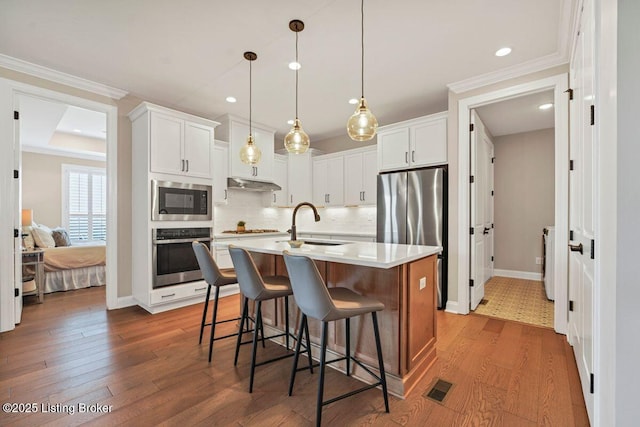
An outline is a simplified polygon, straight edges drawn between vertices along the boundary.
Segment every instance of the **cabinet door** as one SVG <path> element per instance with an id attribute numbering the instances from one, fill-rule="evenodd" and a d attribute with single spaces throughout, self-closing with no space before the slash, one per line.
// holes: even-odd
<path id="1" fill-rule="evenodd" d="M 402 169 L 409 166 L 409 129 L 406 127 L 379 132 L 377 137 L 378 161 L 378 169 L 381 171 Z"/>
<path id="2" fill-rule="evenodd" d="M 189 176 L 205 178 L 212 178 L 212 152 L 214 140 L 214 130 L 210 127 L 188 122 L 185 122 L 184 150 L 185 172 Z"/>
<path id="3" fill-rule="evenodd" d="M 170 116 L 160 114 L 155 112 L 151 112 L 150 141 L 150 172 L 174 174 L 182 174 L 185 168 L 183 158 L 182 146 L 184 131 L 184 121 Z"/>
<path id="4" fill-rule="evenodd" d="M 293 206 L 304 201 L 308 202 L 312 200 L 312 167 L 311 154 L 308 152 L 303 154 L 289 154 L 288 159 L 288 179 L 289 205 Z"/>
<path id="5" fill-rule="evenodd" d="M 373 151 L 362 153 L 363 175 L 362 182 L 363 199 L 361 204 L 377 204 L 377 152 L 372 150 Z"/>
<path id="6" fill-rule="evenodd" d="M 326 181 L 327 185 L 327 206 L 340 206 L 344 205 L 344 156 L 339 157 L 333 158 L 327 160 L 327 177 Z M 375 166 L 375 156 L 374 158 L 374 168 Z"/>
<path id="7" fill-rule="evenodd" d="M 255 165 L 254 174 L 253 178 L 261 180 L 273 180 L 274 178 L 273 168 L 274 164 L 274 134 L 270 132 L 255 128 L 253 131 L 256 143 L 262 151 L 261 161 Z"/>
<path id="8" fill-rule="evenodd" d="M 362 153 L 356 153 L 344 157 L 345 199 L 345 205 L 359 205 L 363 203 L 363 198 L 362 194 L 363 190 L 363 166 Z"/>
<path id="9" fill-rule="evenodd" d="M 312 165 L 313 163 L 312 194 L 313 204 L 317 206 L 324 206 L 328 204 L 328 193 L 327 176 L 328 160 L 324 159 L 313 159 Z"/>
<path id="10" fill-rule="evenodd" d="M 246 140 L 249 134 L 249 126 L 235 122 L 230 122 L 230 129 L 229 154 L 229 164 L 230 176 L 246 178 L 250 179 L 254 178 L 254 166 L 245 164 L 240 160 L 240 149 L 246 144 Z"/>
<path id="11" fill-rule="evenodd" d="M 412 126 L 410 129 L 410 139 L 411 143 L 410 160 L 412 167 L 428 166 L 433 165 L 442 164 L 447 162 L 447 139 L 446 118 L 432 120 L 422 124 Z"/>
<path id="12" fill-rule="evenodd" d="M 274 182 L 283 188 L 281 190 L 266 194 L 270 199 L 270 205 L 275 206 L 289 206 L 288 199 L 287 180 L 288 164 L 286 156 L 274 158 Z"/>
<path id="13" fill-rule="evenodd" d="M 214 203 L 219 204 L 226 204 L 228 195 L 227 188 L 228 166 L 228 153 L 229 151 L 228 146 L 220 146 L 216 145 L 214 148 L 214 162 L 213 195 Z"/>

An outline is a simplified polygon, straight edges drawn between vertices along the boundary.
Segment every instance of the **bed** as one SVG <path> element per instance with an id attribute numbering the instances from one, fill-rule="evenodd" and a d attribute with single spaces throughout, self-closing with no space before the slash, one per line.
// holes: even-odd
<path id="1" fill-rule="evenodd" d="M 58 247 L 44 248 L 45 292 L 47 293 L 85 288 L 95 286 L 101 286 L 106 284 L 106 245 L 102 242 L 97 244 L 96 243 Z"/>

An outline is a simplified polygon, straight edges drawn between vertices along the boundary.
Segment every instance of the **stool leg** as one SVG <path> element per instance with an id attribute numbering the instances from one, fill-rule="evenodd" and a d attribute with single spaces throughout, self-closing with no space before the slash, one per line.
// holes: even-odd
<path id="1" fill-rule="evenodd" d="M 345 320 L 346 326 L 345 348 L 346 356 L 346 375 L 350 377 L 350 318 L 347 317 Z"/>
<path id="2" fill-rule="evenodd" d="M 258 333 L 258 328 L 254 327 L 253 341 L 252 350 L 252 356 L 250 374 L 250 383 L 249 392 L 252 393 L 253 384 L 255 368 L 256 353 L 257 349 Z M 258 321 L 262 327 L 261 311 L 261 301 L 257 301 L 257 310 L 256 315 L 257 323 Z"/>
<path id="3" fill-rule="evenodd" d="M 239 351 L 243 334 L 244 333 L 243 328 L 245 321 L 248 323 L 248 318 L 247 320 L 248 312 L 248 299 L 244 297 L 244 303 L 241 321 L 238 333 L 234 361 L 234 366 L 237 366 L 237 363 Z M 256 326 L 258 325 L 253 325 Z"/>
<path id="4" fill-rule="evenodd" d="M 215 298 L 212 317 L 211 328 L 209 348 L 209 364 L 212 359 L 212 354 L 214 338 L 216 322 L 219 297 L 220 287 L 216 286 Z"/>
<path id="5" fill-rule="evenodd" d="M 304 324 L 305 332 L 306 344 L 308 360 L 309 365 L 310 373 L 313 374 L 313 361 L 311 353 L 311 345 L 309 335 L 308 324 L 308 320 L 306 316 L 304 316 Z"/>
<path id="6" fill-rule="evenodd" d="M 321 419 L 323 403 L 323 392 L 325 371 L 326 357 L 326 353 L 328 330 L 328 322 L 323 322 L 322 331 L 321 345 L 320 362 L 320 374 L 318 386 L 317 400 L 316 419 L 316 426 L 319 427 L 321 426 Z"/>
<path id="7" fill-rule="evenodd" d="M 285 338 L 286 342 L 286 346 L 287 352 L 289 349 L 290 342 L 289 333 L 290 333 L 289 328 L 289 303 L 288 296 L 285 296 L 285 327 L 286 329 L 285 334 L 286 332 Z"/>
<path id="8" fill-rule="evenodd" d="M 300 321 L 298 334 L 297 335 L 297 340 L 295 349 L 294 358 L 290 379 L 288 394 L 291 397 L 292 393 L 296 375 L 302 338 L 303 330 L 305 323 L 306 317 L 307 316 L 303 315 Z"/>
<path id="9" fill-rule="evenodd" d="M 202 342 L 203 332 L 205 324 L 208 307 L 210 296 L 211 286 L 207 284 L 207 289 L 205 301 L 204 306 L 202 319 L 199 338 L 199 344 L 203 343 Z"/>
<path id="10" fill-rule="evenodd" d="M 374 311 L 372 314 L 377 353 L 378 355 L 379 368 L 382 388 L 385 407 L 386 412 L 389 413 L 389 408 L 387 388 L 386 378 L 385 373 L 382 353 L 376 312 Z"/>
<path id="11" fill-rule="evenodd" d="M 261 313 L 260 312 L 260 316 L 256 315 L 257 316 L 256 319 L 260 318 L 259 319 L 260 330 L 262 346 L 264 348 L 266 348 L 265 344 L 265 340 L 264 327 L 263 325 Z M 254 327 L 256 326 L 254 323 Z"/>

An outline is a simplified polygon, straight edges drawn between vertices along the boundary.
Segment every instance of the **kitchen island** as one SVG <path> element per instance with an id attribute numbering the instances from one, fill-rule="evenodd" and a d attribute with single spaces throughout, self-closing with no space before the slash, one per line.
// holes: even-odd
<path id="1" fill-rule="evenodd" d="M 231 243 L 249 251 L 262 275 L 287 275 L 282 253 L 286 250 L 293 254 L 305 255 L 315 260 L 321 275 L 329 287 L 341 286 L 351 289 L 360 294 L 375 298 L 385 304 L 385 309 L 378 313 L 382 348 L 389 392 L 401 397 L 406 396 L 434 362 L 436 357 L 436 290 L 437 276 L 436 261 L 442 247 L 364 242 L 319 241 L 306 243 L 297 249 L 290 248 L 285 239 L 245 239 Z M 351 319 L 352 353 L 376 373 L 377 360 L 372 323 L 369 315 Z M 263 320 L 266 328 L 281 331 L 285 328 L 283 300 L 263 305 Z M 345 322 L 333 322 L 330 326 L 328 351 L 340 356 L 345 353 Z M 314 358 L 319 354 L 320 332 L 320 322 L 308 319 Z M 297 328 L 300 317 L 294 298 L 290 298 L 290 326 Z M 356 365 L 352 376 L 370 382 L 371 377 Z M 228 243 L 219 242 L 216 247 L 226 247 Z M 340 369 L 344 369 L 344 365 L 336 364 Z"/>

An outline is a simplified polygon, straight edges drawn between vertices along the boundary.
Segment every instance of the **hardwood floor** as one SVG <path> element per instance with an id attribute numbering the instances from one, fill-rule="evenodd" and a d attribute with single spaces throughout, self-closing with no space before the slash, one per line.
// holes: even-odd
<path id="1" fill-rule="evenodd" d="M 135 425 L 306 426 L 314 423 L 317 374 L 298 373 L 293 397 L 286 396 L 292 358 L 257 368 L 253 394 L 248 393 L 250 346 L 242 346 L 237 368 L 233 366 L 234 339 L 215 342 L 213 364 L 207 364 L 207 344 L 197 345 L 201 304 L 152 316 L 138 307 L 106 312 L 103 287 L 82 290 L 48 295 L 44 304 L 26 304 L 22 322 L 14 331 L 0 334 L 0 394 L 2 403 L 35 403 L 39 413 L 0 413 L 0 425 Z M 380 390 L 372 390 L 324 407 L 323 425 L 356 425 L 459 426 L 470 425 L 525 426 L 541 425 L 558 426 L 589 425 L 573 354 L 564 337 L 547 329 L 475 315 L 461 316 L 438 312 L 438 360 L 406 400 L 390 397 L 391 414 L 385 414 Z M 325 398 L 359 387 L 361 383 L 329 368 L 325 386 Z M 425 397 L 437 377 L 454 385 L 442 404 Z M 221 299 L 219 317 L 226 318 L 238 315 L 238 296 Z M 267 348 L 258 352 L 259 359 L 280 353 L 285 349 L 267 342 Z M 110 406 L 111 412 L 81 411 L 80 404 Z M 221 326 L 221 332 L 233 332 L 233 324 Z M 43 406 L 57 411 L 42 414 Z"/>

